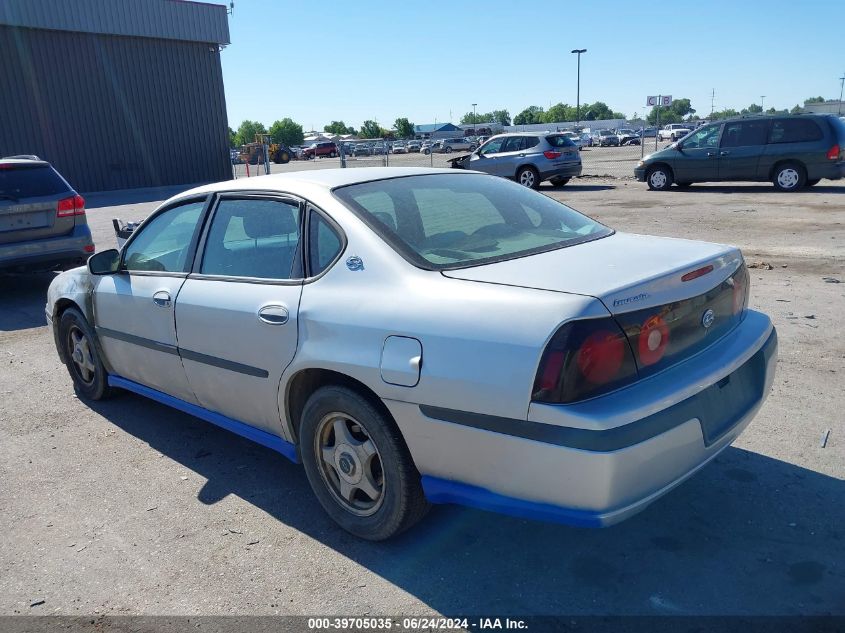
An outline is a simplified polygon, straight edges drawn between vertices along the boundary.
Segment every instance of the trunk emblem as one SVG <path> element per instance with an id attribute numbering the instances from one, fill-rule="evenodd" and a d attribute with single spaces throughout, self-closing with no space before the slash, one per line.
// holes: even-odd
<path id="1" fill-rule="evenodd" d="M 701 322 L 702 326 L 706 329 L 710 327 L 713 323 L 715 319 L 715 312 L 711 309 L 707 309 L 702 315 Z"/>

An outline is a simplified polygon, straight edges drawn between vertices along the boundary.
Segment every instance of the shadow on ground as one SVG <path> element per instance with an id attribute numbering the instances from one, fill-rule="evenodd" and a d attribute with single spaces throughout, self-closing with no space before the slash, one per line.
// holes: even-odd
<path id="1" fill-rule="evenodd" d="M 109 421 L 207 480 L 196 502 L 211 505 L 229 495 L 238 495 L 287 525 L 301 531 L 369 569 L 436 610 L 448 614 L 584 614 L 845 614 L 845 507 L 841 502 L 845 488 L 840 480 L 744 450 L 729 448 L 702 472 L 634 518 L 604 530 L 579 529 L 523 520 L 455 507 L 436 506 L 419 527 L 383 544 L 361 541 L 340 530 L 327 518 L 309 489 L 303 470 L 275 453 L 191 417 L 134 395 L 124 394 L 113 400 L 96 403 L 92 407 Z M 237 469 L 246 454 L 251 468 Z M 280 482 L 268 494 L 267 481 Z M 501 467 L 519 469 L 518 462 Z"/>
<path id="2" fill-rule="evenodd" d="M 563 186 L 555 186 L 548 183 L 541 183 L 539 190 L 542 191 L 578 191 L 582 192 L 611 190 L 617 188 L 613 185 L 601 184 L 581 184 L 576 181 L 569 181 L 571 182 Z"/>
<path id="3" fill-rule="evenodd" d="M 48 287 L 56 273 L 22 274 L 0 274 L 0 332 L 29 329 L 46 325 L 44 309 Z"/>
<path id="4" fill-rule="evenodd" d="M 178 185 L 159 187 L 88 193 L 84 194 L 87 209 L 92 209 L 107 207 L 161 201 L 204 183 Z"/>
<path id="5" fill-rule="evenodd" d="M 772 184 L 729 185 L 720 185 L 701 183 L 681 188 L 676 186 L 672 187 L 671 191 L 675 192 L 698 193 L 754 194 L 765 193 L 765 194 L 792 195 L 796 193 L 841 194 L 845 194 L 845 187 L 820 184 L 812 187 L 808 187 L 791 194 L 778 191 Z"/>

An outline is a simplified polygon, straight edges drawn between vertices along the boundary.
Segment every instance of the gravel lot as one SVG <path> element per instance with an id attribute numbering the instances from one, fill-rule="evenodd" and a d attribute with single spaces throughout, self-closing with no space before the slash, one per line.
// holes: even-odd
<path id="1" fill-rule="evenodd" d="M 771 314 L 780 335 L 780 359 L 773 394 L 743 437 L 701 473 L 629 521 L 604 530 L 575 529 L 451 507 L 436 507 L 422 525 L 396 540 L 380 544 L 365 543 L 340 531 L 320 510 L 301 469 L 272 452 L 191 417 L 130 394 L 92 406 L 75 399 L 68 374 L 59 363 L 43 315 L 45 291 L 52 275 L 0 277 L 0 523 L 5 543 L 0 552 L 0 614 L 469 614 L 845 614 L 845 327 L 845 185 L 823 182 L 811 191 L 780 195 L 769 185 L 704 185 L 663 193 L 650 193 L 642 183 L 582 178 L 561 189 L 542 190 L 621 230 L 740 244 L 752 269 L 752 307 Z M 140 219 L 171 191 L 89 195 L 89 216 L 99 250 L 115 245 L 109 218 Z M 319 161 L 274 166 L 274 170 L 320 166 Z M 393 165 L 421 160 L 415 155 L 390 160 Z"/>

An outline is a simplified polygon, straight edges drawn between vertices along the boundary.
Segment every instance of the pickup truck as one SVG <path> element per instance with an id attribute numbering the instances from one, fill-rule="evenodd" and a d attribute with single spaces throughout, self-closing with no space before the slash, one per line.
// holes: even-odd
<path id="1" fill-rule="evenodd" d="M 658 140 L 666 140 L 677 141 L 692 131 L 690 126 L 683 124 L 668 124 L 658 131 Z"/>

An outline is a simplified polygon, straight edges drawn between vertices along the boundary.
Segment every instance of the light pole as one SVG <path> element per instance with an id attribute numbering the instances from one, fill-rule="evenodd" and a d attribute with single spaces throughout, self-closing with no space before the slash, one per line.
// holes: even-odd
<path id="1" fill-rule="evenodd" d="M 477 103 L 472 103 L 473 109 L 473 135 L 477 136 L 477 122 L 476 109 Z"/>
<path id="2" fill-rule="evenodd" d="M 839 114 L 841 117 L 842 111 L 843 88 L 845 88 L 845 74 L 840 79 L 840 96 L 838 108 L 838 116 Z"/>
<path id="3" fill-rule="evenodd" d="M 761 113 L 765 112 L 764 111 L 764 103 L 765 95 L 761 95 Z"/>
<path id="4" fill-rule="evenodd" d="M 577 55 L 577 85 L 576 108 L 576 126 L 580 126 L 580 58 L 581 54 L 587 52 L 587 49 L 574 49 L 570 52 Z"/>

